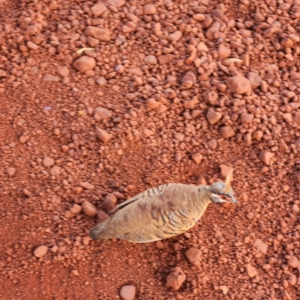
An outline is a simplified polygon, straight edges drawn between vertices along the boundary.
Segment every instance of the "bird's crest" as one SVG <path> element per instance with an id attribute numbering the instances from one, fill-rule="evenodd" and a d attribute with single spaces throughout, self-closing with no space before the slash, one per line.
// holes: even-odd
<path id="1" fill-rule="evenodd" d="M 231 170 L 228 174 L 226 178 L 224 190 L 224 191 L 222 192 L 227 193 L 229 192 L 231 188 L 230 183 L 232 180 L 233 174 L 233 170 L 235 169 L 231 169 Z"/>

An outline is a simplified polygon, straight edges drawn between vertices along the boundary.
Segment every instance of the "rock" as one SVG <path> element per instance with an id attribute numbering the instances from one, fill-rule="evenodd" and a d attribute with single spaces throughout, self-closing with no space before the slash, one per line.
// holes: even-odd
<path id="1" fill-rule="evenodd" d="M 201 52 L 208 52 L 209 50 L 209 49 L 204 42 L 200 42 L 197 46 L 197 49 Z"/>
<path id="2" fill-rule="evenodd" d="M 76 60 L 73 64 L 74 68 L 78 70 L 79 72 L 83 73 L 89 70 L 91 70 L 95 68 L 96 64 L 96 62 L 94 58 L 87 56 L 81 56 L 80 58 Z"/>
<path id="3" fill-rule="evenodd" d="M 255 243 L 254 244 L 254 245 L 258 250 L 264 254 L 266 254 L 268 249 L 268 245 L 266 244 L 261 240 L 260 239 L 256 239 Z"/>
<path id="4" fill-rule="evenodd" d="M 242 76 L 233 76 L 235 77 L 228 78 L 226 81 L 226 83 L 231 93 L 240 94 L 247 94 L 251 93 L 251 85 L 250 81 L 246 78 Z"/>
<path id="5" fill-rule="evenodd" d="M 120 296 L 122 300 L 134 300 L 136 292 L 136 287 L 132 285 L 125 285 L 127 286 L 122 286 L 120 290 Z"/>
<path id="6" fill-rule="evenodd" d="M 259 155 L 259 159 L 266 165 L 268 165 L 266 166 L 272 165 L 274 157 L 274 153 L 269 152 L 265 150 L 262 150 Z"/>
<path id="7" fill-rule="evenodd" d="M 84 201 L 82 204 L 82 208 L 85 215 L 92 218 L 96 216 L 97 214 L 97 209 L 93 204 L 88 201 Z"/>
<path id="8" fill-rule="evenodd" d="M 82 182 L 81 181 L 80 186 L 85 189 L 90 190 L 94 189 L 94 185 L 91 184 L 87 182 Z"/>
<path id="9" fill-rule="evenodd" d="M 218 145 L 218 141 L 215 139 L 211 139 L 207 142 L 207 146 L 211 149 L 214 150 L 216 149 Z"/>
<path id="10" fill-rule="evenodd" d="M 112 111 L 109 110 L 105 108 L 101 107 L 96 107 L 94 111 L 94 117 L 95 121 L 100 122 L 98 121 L 106 120 L 112 117 Z"/>
<path id="11" fill-rule="evenodd" d="M 207 113 L 206 116 L 208 122 L 212 125 L 216 124 L 222 117 L 222 113 L 218 112 L 216 112 L 213 108 L 209 108 Z"/>
<path id="12" fill-rule="evenodd" d="M 183 271 L 180 267 L 176 267 L 172 269 L 166 280 L 166 287 L 174 291 L 178 291 L 186 279 L 186 276 Z"/>
<path id="13" fill-rule="evenodd" d="M 148 99 L 146 103 L 147 103 L 147 107 L 150 109 L 156 109 L 159 105 L 160 107 L 161 103 L 157 101 L 153 98 L 149 98 L 151 99 Z"/>
<path id="14" fill-rule="evenodd" d="M 182 36 L 182 32 L 180 31 L 175 31 L 175 32 L 169 35 L 169 40 L 174 41 L 176 42 L 180 40 Z"/>
<path id="15" fill-rule="evenodd" d="M 299 260 L 295 256 L 291 255 L 288 259 L 288 262 L 287 263 L 289 267 L 293 268 L 297 268 L 299 264 Z"/>
<path id="16" fill-rule="evenodd" d="M 112 135 L 108 134 L 105 130 L 99 129 L 101 128 L 96 127 L 96 131 L 95 132 L 96 136 L 101 142 L 106 143 L 112 138 Z"/>
<path id="17" fill-rule="evenodd" d="M 96 81 L 96 83 L 102 86 L 106 84 L 107 82 L 107 80 L 102 76 L 100 76 Z"/>
<path id="18" fill-rule="evenodd" d="M 225 139 L 233 137 L 235 134 L 235 133 L 232 127 L 230 126 L 222 126 L 219 131 L 220 134 L 222 138 L 226 138 Z"/>
<path id="19" fill-rule="evenodd" d="M 295 146 L 296 150 L 300 151 L 300 138 L 298 138 L 295 143 Z"/>
<path id="20" fill-rule="evenodd" d="M 107 6 L 111 6 L 118 7 L 118 8 L 124 6 L 126 2 L 125 0 L 107 0 L 106 2 Z"/>
<path id="21" fill-rule="evenodd" d="M 165 54 L 167 55 L 162 55 L 158 56 L 158 60 L 160 65 L 166 64 L 172 62 L 174 59 L 174 55 L 170 54 Z"/>
<path id="22" fill-rule="evenodd" d="M 155 65 L 156 63 L 157 65 L 157 60 L 155 56 L 153 55 L 149 55 L 145 57 L 144 60 L 146 63 Z"/>
<path id="23" fill-rule="evenodd" d="M 75 204 L 71 207 L 70 212 L 75 215 L 80 213 L 82 209 L 82 207 L 80 205 L 76 204 Z"/>
<path id="24" fill-rule="evenodd" d="M 249 72 L 247 76 L 247 77 L 250 82 L 252 89 L 256 89 L 257 88 L 261 85 L 262 81 L 261 77 L 256 73 L 254 72 Z"/>
<path id="25" fill-rule="evenodd" d="M 38 258 L 40 258 L 46 255 L 47 251 L 48 251 L 48 247 L 44 245 L 43 245 L 41 246 L 40 246 L 34 250 L 34 255 Z"/>
<path id="26" fill-rule="evenodd" d="M 90 36 L 98 40 L 103 42 L 107 42 L 111 40 L 111 33 L 109 30 L 92 26 L 87 26 L 85 31 L 85 35 Z"/>
<path id="27" fill-rule="evenodd" d="M 228 294 L 229 288 L 226 286 L 220 286 L 221 287 L 219 287 L 221 291 L 222 289 L 223 294 L 226 295 Z"/>
<path id="28" fill-rule="evenodd" d="M 64 66 L 59 66 L 57 69 L 57 74 L 61 76 L 65 77 L 69 76 L 70 72 L 68 67 Z"/>
<path id="29" fill-rule="evenodd" d="M 201 251 L 198 249 L 194 247 L 189 248 L 186 252 L 186 256 L 189 261 L 189 262 L 198 267 L 200 266 Z"/>
<path id="30" fill-rule="evenodd" d="M 58 82 L 60 81 L 59 77 L 51 75 L 52 74 L 46 74 L 45 76 L 44 74 L 43 81 L 48 82 Z"/>
<path id="31" fill-rule="evenodd" d="M 180 133 L 175 133 L 174 136 L 174 138 L 178 141 L 182 142 L 183 141 L 185 137 L 184 134 Z"/>
<path id="32" fill-rule="evenodd" d="M 263 132 L 259 130 L 258 131 L 254 131 L 252 134 L 252 138 L 257 140 L 261 140 L 261 139 L 263 136 Z"/>
<path id="33" fill-rule="evenodd" d="M 79 272 L 76 270 L 72 270 L 71 273 L 72 276 L 79 276 Z"/>
<path id="34" fill-rule="evenodd" d="M 53 166 L 55 162 L 54 159 L 47 157 L 46 156 L 43 160 L 43 164 L 45 167 L 49 167 Z"/>
<path id="35" fill-rule="evenodd" d="M 164 247 L 164 246 L 163 242 L 159 240 L 158 242 L 157 240 L 155 244 L 156 248 L 161 249 L 165 248 Z"/>
<path id="36" fill-rule="evenodd" d="M 58 166 L 53 166 L 50 171 L 50 173 L 52 176 L 56 176 L 60 175 L 60 167 Z"/>
<path id="37" fill-rule="evenodd" d="M 147 4 L 146 6 L 145 4 L 143 11 L 145 15 L 151 15 L 156 14 L 157 10 L 156 12 L 156 8 L 154 4 Z"/>
<path id="38" fill-rule="evenodd" d="M 105 221 L 106 219 L 110 218 L 108 214 L 106 214 L 103 210 L 102 212 L 101 210 L 97 212 L 97 223 L 101 223 Z"/>
<path id="39" fill-rule="evenodd" d="M 10 168 L 7 168 L 6 173 L 7 173 L 9 177 L 13 177 L 15 175 L 16 171 L 16 169 L 12 167 L 8 167 Z"/>
<path id="40" fill-rule="evenodd" d="M 202 161 L 203 157 L 202 154 L 198 153 L 194 153 L 192 156 L 192 158 L 196 164 L 198 164 Z"/>
<path id="41" fill-rule="evenodd" d="M 117 199 L 115 195 L 111 193 L 107 195 L 106 196 L 102 204 L 102 208 L 108 212 L 109 212 L 114 209 L 117 203 Z"/>
<path id="42" fill-rule="evenodd" d="M 94 16 L 97 17 L 101 16 L 103 12 L 107 10 L 107 7 L 101 2 L 98 3 L 93 6 L 92 5 L 91 11 Z"/>
<path id="43" fill-rule="evenodd" d="M 27 47 L 32 50 L 36 50 L 39 49 L 39 46 L 31 41 L 28 41 L 27 43 Z"/>
<path id="44" fill-rule="evenodd" d="M 220 170 L 221 176 L 224 180 L 227 176 L 233 169 L 232 167 L 222 164 L 220 166 Z M 233 174 L 231 178 L 233 181 Z"/>
<path id="45" fill-rule="evenodd" d="M 241 116 L 241 122 L 244 123 L 248 123 L 252 122 L 252 121 L 254 117 L 252 114 L 246 113 L 242 113 Z"/>
<path id="46" fill-rule="evenodd" d="M 192 87 L 196 82 L 196 78 L 195 74 L 191 71 L 189 71 L 183 76 L 182 80 L 182 84 L 184 88 L 188 89 Z"/>
<path id="47" fill-rule="evenodd" d="M 256 276 L 257 275 L 257 271 L 255 267 L 254 267 L 250 264 L 249 263 L 246 267 L 246 270 L 249 277 L 252 278 Z"/>
<path id="48" fill-rule="evenodd" d="M 292 300 L 292 298 L 288 292 L 286 292 L 288 291 L 284 289 L 282 293 L 282 300 Z"/>
<path id="49" fill-rule="evenodd" d="M 65 218 L 70 219 L 74 217 L 75 216 L 71 211 L 67 210 L 65 213 Z"/>
<path id="50" fill-rule="evenodd" d="M 218 52 L 220 58 L 223 59 L 229 57 L 231 53 L 231 49 L 221 44 L 219 47 Z"/>
<path id="51" fill-rule="evenodd" d="M 7 72 L 1 69 L 0 70 L 0 78 L 5 77 L 7 76 Z"/>

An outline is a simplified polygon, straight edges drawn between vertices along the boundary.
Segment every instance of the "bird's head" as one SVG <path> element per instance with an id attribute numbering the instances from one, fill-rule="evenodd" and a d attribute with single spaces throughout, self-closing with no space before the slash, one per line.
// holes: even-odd
<path id="1" fill-rule="evenodd" d="M 216 182 L 210 185 L 208 189 L 210 193 L 210 198 L 213 202 L 217 203 L 230 202 L 237 203 L 237 199 L 234 197 L 234 193 L 230 185 L 230 182 L 232 178 L 233 169 L 227 176 L 225 182 Z"/>

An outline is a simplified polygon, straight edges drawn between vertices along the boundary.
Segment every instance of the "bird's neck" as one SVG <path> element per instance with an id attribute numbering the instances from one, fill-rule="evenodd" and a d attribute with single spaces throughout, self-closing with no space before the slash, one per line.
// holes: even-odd
<path id="1" fill-rule="evenodd" d="M 204 186 L 201 186 L 199 190 L 198 188 L 199 193 L 197 196 L 197 201 L 195 201 L 195 206 L 194 208 L 197 214 L 199 214 L 199 217 L 201 217 L 205 211 L 208 205 L 211 203 L 210 194 L 208 191 L 208 187 Z"/>

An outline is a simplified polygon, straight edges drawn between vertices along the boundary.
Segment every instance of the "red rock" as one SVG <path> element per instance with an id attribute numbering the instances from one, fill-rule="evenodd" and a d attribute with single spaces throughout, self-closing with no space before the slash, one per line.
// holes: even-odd
<path id="1" fill-rule="evenodd" d="M 108 194 L 105 198 L 105 199 L 102 204 L 102 208 L 108 212 L 109 212 L 114 209 L 117 203 L 117 199 L 114 195 L 114 194 L 110 193 L 112 194 Z"/>
<path id="2" fill-rule="evenodd" d="M 100 122 L 98 121 L 106 120 L 112 117 L 112 112 L 109 110 L 105 108 L 101 107 L 96 107 L 94 111 L 94 117 L 95 121 Z"/>
<path id="3" fill-rule="evenodd" d="M 165 54 L 167 55 L 162 55 L 158 56 L 158 60 L 160 65 L 166 64 L 172 62 L 174 59 L 174 55 L 170 54 Z"/>
<path id="4" fill-rule="evenodd" d="M 92 218 L 96 216 L 97 214 L 97 209 L 93 204 L 88 201 L 84 201 L 82 204 L 82 208 L 85 215 Z"/>
<path id="5" fill-rule="evenodd" d="M 293 268 L 297 268 L 299 264 L 299 259 L 298 261 L 297 257 L 291 255 L 288 259 L 288 262 L 287 263 L 289 267 Z"/>
<path id="6" fill-rule="evenodd" d="M 12 167 L 9 167 L 9 169 L 8 167 L 6 171 L 9 177 L 13 177 L 15 175 L 16 171 L 16 169 Z"/>
<path id="7" fill-rule="evenodd" d="M 222 117 L 222 113 L 218 112 L 216 112 L 213 108 L 209 108 L 207 113 L 206 116 L 207 119 L 210 124 L 213 125 L 217 123 Z"/>
<path id="8" fill-rule="evenodd" d="M 43 164 L 45 167 L 49 167 L 53 166 L 55 162 L 54 159 L 47 157 L 46 156 L 43 160 Z"/>
<path id="9" fill-rule="evenodd" d="M 180 31 L 175 31 L 175 32 L 169 35 L 169 40 L 174 41 L 176 42 L 180 40 L 182 36 L 182 32 Z"/>
<path id="10" fill-rule="evenodd" d="M 268 249 L 268 245 L 263 242 L 262 240 L 258 239 L 257 239 L 254 244 L 254 245 L 258 250 L 264 254 L 266 254 Z"/>
<path id="11" fill-rule="evenodd" d="M 256 268 L 254 267 L 250 264 L 249 263 L 246 267 L 246 270 L 249 277 L 252 278 L 256 276 L 258 274 Z"/>
<path id="12" fill-rule="evenodd" d="M 81 181 L 80 186 L 85 189 L 90 190 L 94 189 L 94 185 L 93 185 L 88 182 L 82 182 Z"/>
<path id="13" fill-rule="evenodd" d="M 259 155 L 259 159 L 266 165 L 268 166 L 272 164 L 273 162 L 274 157 L 274 153 L 269 152 L 265 150 L 262 150 Z"/>
<path id="14" fill-rule="evenodd" d="M 192 87 L 196 82 L 196 77 L 194 73 L 190 71 L 189 71 L 183 76 L 182 81 L 182 85 L 183 87 L 188 89 Z"/>
<path id="15" fill-rule="evenodd" d="M 198 249 L 194 247 L 189 248 L 186 252 L 186 256 L 190 263 L 192 263 L 194 265 L 199 267 L 200 265 L 201 251 Z"/>
<path id="16" fill-rule="evenodd" d="M 156 14 L 156 8 L 154 4 L 147 4 L 146 6 L 145 4 L 143 11 L 145 15 L 151 15 Z"/>
<path id="17" fill-rule="evenodd" d="M 215 139 L 211 139 L 207 142 L 207 146 L 211 149 L 214 150 L 216 149 L 218 145 L 218 141 Z"/>
<path id="18" fill-rule="evenodd" d="M 92 26 L 87 26 L 87 27 L 84 33 L 88 36 L 90 36 L 100 41 L 106 42 L 104 41 L 110 41 L 111 39 L 111 33 L 109 30 Z"/>
<path id="19" fill-rule="evenodd" d="M 176 267 L 172 269 L 169 275 L 167 276 L 166 283 L 167 288 L 168 288 L 174 291 L 178 291 L 183 283 L 186 279 L 186 276 L 183 271 L 180 267 Z"/>
<path id="20" fill-rule="evenodd" d="M 80 213 L 82 209 L 82 207 L 80 205 L 76 204 L 75 204 L 70 208 L 70 212 L 74 214 L 75 215 Z"/>
<path id="21" fill-rule="evenodd" d="M 161 103 L 157 101 L 153 98 L 151 98 L 147 100 L 147 105 L 149 109 L 154 109 L 161 105 Z"/>
<path id="22" fill-rule="evenodd" d="M 153 64 L 153 65 L 157 64 L 157 58 L 153 55 L 149 55 L 145 57 L 144 61 L 149 64 Z"/>
<path id="23" fill-rule="evenodd" d="M 40 258 L 46 255 L 47 251 L 48 251 L 48 247 L 44 245 L 37 247 L 34 251 L 34 255 L 38 258 Z"/>
<path id="24" fill-rule="evenodd" d="M 242 113 L 241 116 L 241 122 L 245 123 L 249 123 L 253 120 L 254 116 L 252 114 L 246 113 Z"/>
<path id="25" fill-rule="evenodd" d="M 103 210 L 102 212 L 101 210 L 97 212 L 97 223 L 101 223 L 105 221 L 106 219 L 110 218 L 108 214 L 106 214 Z"/>
<path id="26" fill-rule="evenodd" d="M 249 94 L 251 91 L 251 85 L 250 81 L 246 78 L 242 76 L 233 76 L 235 77 L 228 78 L 226 81 L 226 83 L 231 93 L 240 94 Z"/>
<path id="27" fill-rule="evenodd" d="M 91 11 L 94 16 L 97 17 L 101 16 L 103 12 L 107 10 L 107 7 L 101 2 L 98 3 L 93 6 L 92 5 Z"/>
<path id="28" fill-rule="evenodd" d="M 83 73 L 89 70 L 91 70 L 95 68 L 96 64 L 96 62 L 94 58 L 87 56 L 81 56 L 80 58 L 76 60 L 73 64 L 74 68 L 78 70 L 79 72 Z"/>
<path id="29" fill-rule="evenodd" d="M 232 167 L 222 164 L 220 166 L 220 170 L 221 176 L 223 179 L 227 178 L 227 176 L 233 169 Z M 230 176 L 232 176 L 231 178 L 233 181 L 233 175 Z"/>
<path id="30" fill-rule="evenodd" d="M 235 134 L 235 133 L 232 127 L 228 126 L 222 126 L 219 131 L 220 134 L 222 138 L 230 138 L 234 136 Z"/>
<path id="31" fill-rule="evenodd" d="M 202 154 L 198 153 L 194 153 L 192 156 L 192 158 L 196 164 L 202 163 L 201 162 L 203 158 Z"/>
<path id="32" fill-rule="evenodd" d="M 95 132 L 96 136 L 101 142 L 106 143 L 112 138 L 112 135 L 108 134 L 105 130 L 99 129 L 101 128 L 96 127 L 96 131 Z"/>
<path id="33" fill-rule="evenodd" d="M 136 292 L 136 287 L 132 285 L 125 285 L 127 286 L 122 286 L 120 290 L 120 296 L 122 300 L 134 300 Z"/>
<path id="34" fill-rule="evenodd" d="M 27 47 L 32 50 L 36 50 L 39 49 L 39 46 L 31 41 L 28 41 L 27 43 Z"/>
<path id="35" fill-rule="evenodd" d="M 247 76 L 247 77 L 250 82 L 252 89 L 256 89 L 257 88 L 261 85 L 262 81 L 261 77 L 256 73 L 254 72 L 249 72 Z"/>
<path id="36" fill-rule="evenodd" d="M 125 0 L 106 0 L 105 2 L 107 6 L 111 6 L 118 7 L 118 8 L 124 6 L 126 2 Z"/>
<path id="37" fill-rule="evenodd" d="M 64 66 L 59 66 L 57 69 L 57 74 L 64 77 L 70 76 L 69 75 L 70 72 L 68 67 Z"/>
<path id="38" fill-rule="evenodd" d="M 219 47 L 218 52 L 219 56 L 221 59 L 229 57 L 231 53 L 231 49 L 221 44 Z"/>

